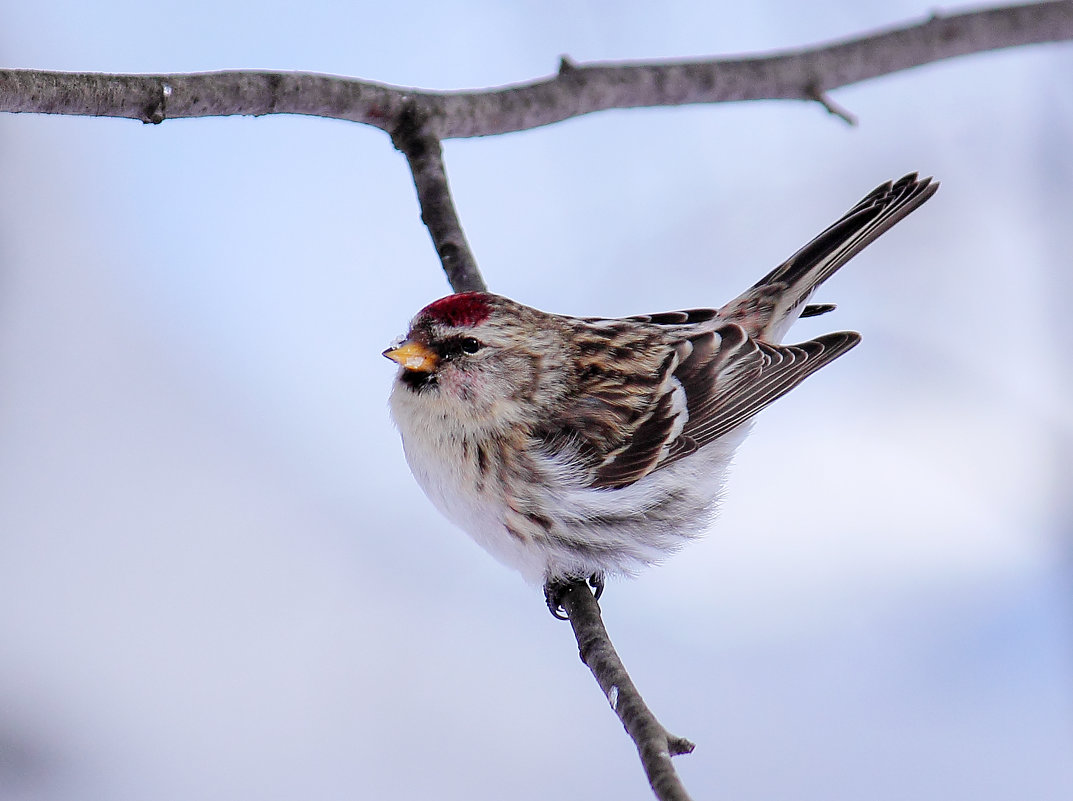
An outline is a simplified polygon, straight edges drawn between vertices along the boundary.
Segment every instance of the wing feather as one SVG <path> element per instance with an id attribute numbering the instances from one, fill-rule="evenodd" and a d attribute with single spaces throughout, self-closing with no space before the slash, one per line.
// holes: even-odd
<path id="1" fill-rule="evenodd" d="M 683 431 L 701 447 L 713 441 L 749 419 L 800 383 L 811 374 L 850 349 L 860 341 L 860 335 L 853 332 L 836 332 L 797 345 L 775 346 L 756 340 L 748 341 L 755 349 L 732 375 L 724 376 Z M 681 457 L 672 453 L 666 463 Z"/>
<path id="2" fill-rule="evenodd" d="M 839 331 L 796 345 L 773 345 L 749 338 L 739 326 L 731 324 L 694 336 L 680 343 L 664 363 L 662 377 L 651 403 L 651 412 L 645 416 L 626 445 L 606 455 L 597 468 L 589 485 L 594 488 L 621 488 L 696 451 L 741 425 L 823 366 L 859 343 L 859 334 Z"/>
<path id="3" fill-rule="evenodd" d="M 576 383 L 577 387 L 554 417 L 554 429 L 532 432 L 550 458 L 578 468 L 582 483 L 594 488 L 621 488 L 704 447 L 732 431 L 815 372 L 859 343 L 859 334 L 841 331 L 794 345 L 774 344 L 795 316 L 814 316 L 832 310 L 831 304 L 805 305 L 813 290 L 861 250 L 931 197 L 939 186 L 930 179 L 912 174 L 877 187 L 842 217 L 741 296 L 720 309 L 694 309 L 620 318 L 563 318 L 579 325 Z"/>

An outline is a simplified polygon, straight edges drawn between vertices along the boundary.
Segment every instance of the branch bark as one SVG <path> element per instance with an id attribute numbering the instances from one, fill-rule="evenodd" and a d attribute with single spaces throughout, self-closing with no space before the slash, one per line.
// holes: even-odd
<path id="1" fill-rule="evenodd" d="M 572 583 L 559 599 L 568 616 L 578 644 L 580 658 L 589 667 L 613 709 L 636 746 L 647 777 L 655 795 L 661 801 L 690 801 L 690 797 L 681 782 L 671 760 L 675 756 L 693 752 L 694 744 L 667 731 L 646 705 L 614 648 L 602 620 L 599 605 L 584 581 Z"/>
<path id="2" fill-rule="evenodd" d="M 749 58 L 704 59 L 687 61 L 574 64 L 564 57 L 558 74 L 544 80 L 484 90 L 453 92 L 423 91 L 340 77 L 307 73 L 244 71 L 163 75 L 112 75 L 31 70 L 0 70 L 0 111 L 120 117 L 158 123 L 167 119 L 229 115 L 302 114 L 361 122 L 392 133 L 406 114 L 420 113 L 427 134 L 439 139 L 492 135 L 525 130 L 601 110 L 769 99 L 822 101 L 834 89 L 936 61 L 996 49 L 1073 39 L 1073 0 L 1058 1 L 976 10 L 948 16 L 936 14 L 923 22 L 847 40 Z"/>
<path id="3" fill-rule="evenodd" d="M 529 129 L 602 110 L 767 99 L 795 99 L 815 102 L 852 125 L 855 119 L 828 97 L 832 89 L 955 56 L 1029 44 L 1073 39 L 1073 0 L 981 9 L 949 16 L 934 15 L 922 22 L 848 40 L 751 58 L 706 59 L 692 61 L 576 64 L 563 57 L 558 74 L 545 80 L 469 92 L 436 92 L 396 87 L 374 82 L 310 73 L 249 71 L 156 75 L 115 75 L 34 70 L 0 70 L 0 111 L 132 118 L 157 125 L 167 119 L 234 115 L 299 114 L 349 120 L 384 129 L 409 161 L 426 226 L 454 291 L 484 290 L 485 286 L 451 200 L 441 150 L 442 139 L 493 135 Z"/>
<path id="4" fill-rule="evenodd" d="M 421 211 L 421 219 L 428 229 L 451 287 L 455 292 L 488 291 L 480 273 L 474 256 L 466 238 L 456 211 L 450 191 L 443 159 L 441 141 L 427 131 L 427 123 L 417 112 L 403 114 L 400 124 L 392 133 L 392 141 L 396 148 L 406 156 L 413 177 Z"/>

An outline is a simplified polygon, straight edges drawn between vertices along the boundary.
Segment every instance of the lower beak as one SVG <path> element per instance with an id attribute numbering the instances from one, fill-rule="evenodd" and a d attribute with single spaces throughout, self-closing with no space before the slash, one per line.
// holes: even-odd
<path id="1" fill-rule="evenodd" d="M 412 340 L 407 340 L 397 347 L 391 348 L 382 352 L 384 356 L 396 362 L 405 369 L 410 371 L 428 373 L 434 371 L 439 360 L 438 354 L 423 344 Z"/>

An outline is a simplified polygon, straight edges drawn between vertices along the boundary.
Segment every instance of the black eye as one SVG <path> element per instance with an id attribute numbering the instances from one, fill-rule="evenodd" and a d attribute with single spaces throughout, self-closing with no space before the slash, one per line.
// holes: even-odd
<path id="1" fill-rule="evenodd" d="M 461 340 L 461 348 L 464 352 L 472 354 L 481 349 L 482 345 L 476 338 L 468 337 Z"/>

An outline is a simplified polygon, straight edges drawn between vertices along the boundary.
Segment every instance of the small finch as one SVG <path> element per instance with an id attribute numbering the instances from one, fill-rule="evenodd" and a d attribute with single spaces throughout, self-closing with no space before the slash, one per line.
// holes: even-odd
<path id="1" fill-rule="evenodd" d="M 400 365 L 390 399 L 391 412 L 402 437 L 406 458 L 418 483 L 440 511 L 498 559 L 543 585 L 550 609 L 559 617 L 559 596 L 572 581 L 587 580 L 599 595 L 606 574 L 630 574 L 669 555 L 711 523 L 730 460 L 758 412 L 861 340 L 856 332 L 836 332 L 790 346 L 779 343 L 795 319 L 831 311 L 833 305 L 806 306 L 815 289 L 861 250 L 931 197 L 939 184 L 912 174 L 877 187 L 841 218 L 745 292 L 721 308 L 687 310 L 614 319 L 582 318 L 546 313 L 494 294 L 473 292 L 451 295 L 429 304 L 415 316 L 405 337 L 383 354 Z"/>

